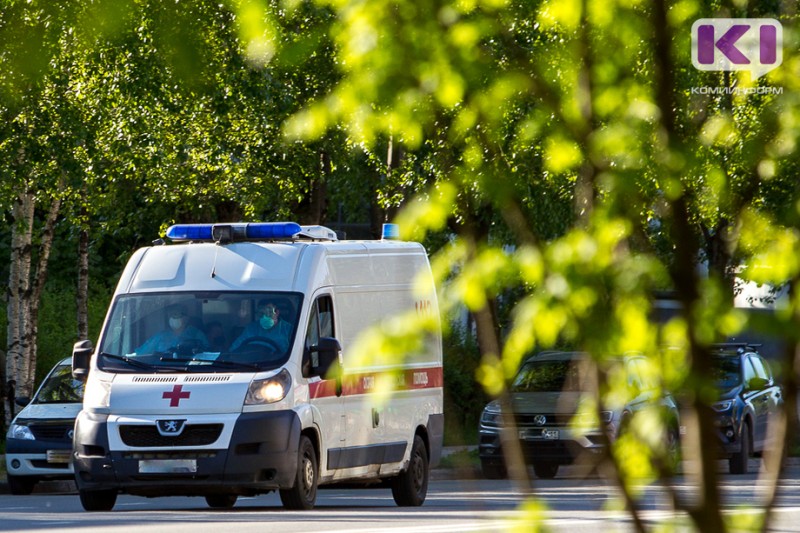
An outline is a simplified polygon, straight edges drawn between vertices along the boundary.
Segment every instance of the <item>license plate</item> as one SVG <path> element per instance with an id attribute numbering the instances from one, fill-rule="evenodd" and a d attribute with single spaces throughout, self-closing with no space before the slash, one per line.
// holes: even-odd
<path id="1" fill-rule="evenodd" d="M 172 460 L 139 460 L 139 473 L 193 473 L 197 472 L 197 461 L 194 459 L 176 459 Z"/>
<path id="2" fill-rule="evenodd" d="M 71 450 L 47 450 L 46 454 L 47 462 L 50 463 L 69 463 L 71 459 Z"/>
<path id="3" fill-rule="evenodd" d="M 559 439 L 559 430 L 548 430 L 546 429 L 542 431 L 542 438 L 546 440 L 555 440 Z"/>

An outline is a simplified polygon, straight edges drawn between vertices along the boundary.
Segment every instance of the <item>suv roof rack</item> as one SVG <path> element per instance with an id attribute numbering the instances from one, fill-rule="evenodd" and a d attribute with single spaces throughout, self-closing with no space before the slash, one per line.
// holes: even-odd
<path id="1" fill-rule="evenodd" d="M 757 349 L 763 345 L 759 343 L 739 342 L 725 342 L 723 343 L 713 343 L 711 346 L 712 350 L 715 349 L 720 350 L 731 349 L 735 349 L 738 353 L 742 353 L 747 350 L 751 350 L 757 353 Z"/>

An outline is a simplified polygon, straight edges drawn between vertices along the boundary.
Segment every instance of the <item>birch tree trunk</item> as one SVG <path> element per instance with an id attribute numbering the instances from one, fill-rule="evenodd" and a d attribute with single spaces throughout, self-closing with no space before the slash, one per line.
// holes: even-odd
<path id="1" fill-rule="evenodd" d="M 7 306 L 8 312 L 8 347 L 6 361 L 6 372 L 9 409 L 5 413 L 5 427 L 9 424 L 15 412 L 14 403 L 14 396 L 33 396 L 37 355 L 38 321 L 39 307 L 44 286 L 46 281 L 48 262 L 54 236 L 55 225 L 61 206 L 61 200 L 57 197 L 52 200 L 42 233 L 36 270 L 32 272 L 33 256 L 33 232 L 36 201 L 34 192 L 28 188 L 18 196 L 12 210 L 12 244 Z"/>
<path id="2" fill-rule="evenodd" d="M 78 258 L 77 295 L 77 340 L 88 339 L 88 289 L 89 267 L 89 233 L 86 209 L 81 209 L 81 227 L 79 235 Z M 83 193 L 85 203 L 85 190 Z"/>
<path id="3" fill-rule="evenodd" d="M 29 322 L 30 277 L 33 221 L 34 211 L 34 194 L 27 189 L 16 198 L 12 210 L 11 255 L 9 281 L 7 293 L 7 346 L 6 371 L 8 398 L 8 408 L 6 412 L 5 428 L 9 425 L 15 411 L 14 396 L 30 396 L 32 392 L 32 383 L 28 384 L 27 376 L 31 375 L 30 366 L 30 339 L 27 326 Z"/>

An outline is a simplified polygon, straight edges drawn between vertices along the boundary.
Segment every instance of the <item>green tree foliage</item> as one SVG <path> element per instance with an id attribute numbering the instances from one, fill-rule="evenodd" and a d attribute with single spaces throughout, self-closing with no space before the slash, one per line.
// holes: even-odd
<path id="1" fill-rule="evenodd" d="M 594 353 L 603 384 L 595 405 L 618 402 L 626 393 L 609 374 L 606 356 L 634 350 L 648 354 L 662 387 L 679 392 L 692 409 L 686 421 L 693 439 L 686 449 L 702 466 L 695 480 L 704 493 L 697 503 L 675 502 L 701 530 L 724 531 L 716 480 L 708 359 L 708 344 L 740 332 L 745 318 L 733 309 L 733 273 L 748 264 L 748 276 L 761 282 L 793 283 L 797 211 L 795 99 L 794 15 L 769 2 L 738 2 L 733 5 L 690 2 L 491 1 L 329 2 L 337 17 L 332 28 L 343 78 L 330 93 L 291 118 L 285 126 L 289 137 L 314 138 L 337 124 L 369 147 L 389 136 L 414 153 L 438 141 L 448 148 L 439 153 L 422 202 L 399 216 L 409 237 L 420 238 L 454 220 L 462 227 L 460 239 L 444 249 L 433 267 L 445 284 L 443 308 L 463 303 L 479 317 L 505 289 L 524 288 L 506 338 L 481 344 L 484 363 L 477 375 L 492 394 L 501 394 L 524 354 L 565 341 Z M 757 16 L 779 18 L 786 28 L 783 66 L 757 81 L 746 74 L 700 73 L 690 65 L 690 31 L 693 21 L 704 16 Z M 637 530 L 646 529 L 637 512 L 637 485 L 667 474 L 670 466 L 661 443 L 665 425 L 647 416 L 634 418 L 632 438 L 621 439 L 609 456 Z M 650 312 L 653 291 L 674 288 L 684 311 L 661 328 L 652 322 Z M 788 350 L 786 363 L 787 406 L 795 402 L 794 365 Z M 772 325 L 792 341 L 791 310 Z M 770 499 L 766 498 L 756 528 L 768 528 Z M 513 239 L 494 238 L 504 233 L 485 229 L 502 222 Z M 780 87 L 782 94 L 750 94 L 757 87 Z M 478 330 L 491 337 L 493 323 L 477 319 Z M 719 87 L 724 89 L 697 97 L 693 87 Z M 551 212 L 560 213 L 555 226 L 541 222 Z M 706 260 L 711 273 L 699 277 L 697 265 Z M 558 204 L 564 197 L 572 204 L 571 217 Z M 482 216 L 486 205 L 497 218 Z M 789 428 L 797 420 L 790 407 Z M 513 252 L 499 246 L 514 242 Z"/>
<path id="2" fill-rule="evenodd" d="M 371 196 L 387 214 L 404 207 L 398 217 L 406 236 L 440 246 L 432 267 L 443 288 L 440 304 L 445 315 L 462 305 L 471 312 L 478 334 L 477 378 L 489 394 L 504 397 L 505 386 L 526 353 L 565 342 L 594 354 L 600 387 L 585 416 L 630 397 L 609 356 L 633 350 L 647 354 L 660 387 L 678 392 L 691 409 L 685 421 L 693 440 L 684 447 L 701 466 L 692 479 L 703 494 L 692 502 L 674 501 L 700 531 L 725 531 L 714 464 L 708 369 L 709 344 L 742 331 L 746 319 L 733 308 L 734 273 L 761 283 L 789 284 L 798 295 L 798 119 L 796 14 L 775 2 L 524 0 L 231 0 L 223 3 L 96 0 L 73 6 L 56 2 L 3 0 L 0 58 L 1 155 L 0 205 L 7 213 L 20 192 L 34 191 L 41 224 L 49 201 L 64 201 L 70 219 L 91 221 L 96 247 L 124 256 L 130 249 L 170 221 L 269 218 L 304 212 L 309 221 L 339 206 L 346 223 L 368 214 Z M 785 28 L 783 65 L 762 78 L 695 71 L 690 62 L 690 28 L 695 19 L 706 17 L 777 17 Z M 639 514 L 638 487 L 671 473 L 663 441 L 666 423 L 651 414 L 639 415 L 606 456 L 637 530 L 647 529 Z M 783 363 L 787 416 L 775 435 L 791 435 L 796 425 L 795 333 L 799 307 L 794 298 L 784 310 L 760 325 L 790 341 Z M 417 341 L 406 339 L 435 324 L 410 318 L 363 340 L 364 352 L 399 357 Z M 652 293 L 673 288 L 683 312 L 662 326 L 651 321 Z M 765 497 L 753 528 L 768 529 L 776 468 L 770 469 Z M 709 276 L 698 276 L 698 263 L 708 263 Z M 781 455 L 778 450 L 765 460 L 774 468 Z M 540 516 L 540 507 L 529 505 L 532 520 Z M 777 87 L 781 94 L 748 91 Z M 724 89 L 697 93 L 697 86 Z"/>

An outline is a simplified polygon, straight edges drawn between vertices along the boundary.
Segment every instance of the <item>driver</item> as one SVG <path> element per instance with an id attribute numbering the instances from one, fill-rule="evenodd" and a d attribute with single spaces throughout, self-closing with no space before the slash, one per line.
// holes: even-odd
<path id="1" fill-rule="evenodd" d="M 244 344 L 248 343 L 269 345 L 269 341 L 273 341 L 282 353 L 288 350 L 289 339 L 291 332 L 291 326 L 287 321 L 280 319 L 280 310 L 273 301 L 267 300 L 262 300 L 258 303 L 256 316 L 257 320 L 248 325 L 231 345 L 229 350 L 233 351 Z M 265 339 L 265 342 L 259 343 L 258 339 Z"/>
<path id="2" fill-rule="evenodd" d="M 183 343 L 190 343 L 199 345 L 199 347 L 209 347 L 209 342 L 205 334 L 200 330 L 188 324 L 189 318 L 183 305 L 173 305 L 168 308 L 168 318 L 169 328 L 161 331 L 150 338 L 136 350 L 136 354 L 163 352 L 172 348 L 176 348 Z"/>

